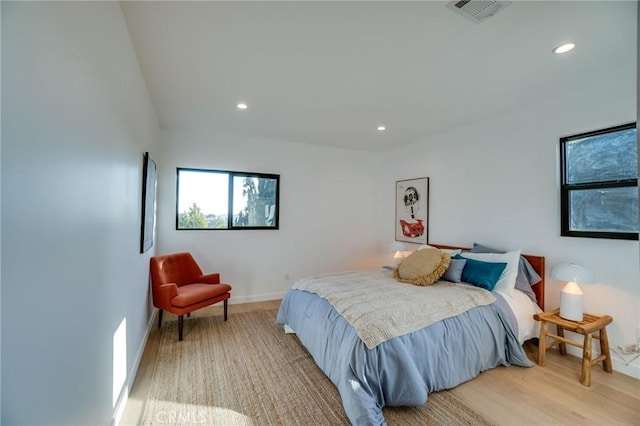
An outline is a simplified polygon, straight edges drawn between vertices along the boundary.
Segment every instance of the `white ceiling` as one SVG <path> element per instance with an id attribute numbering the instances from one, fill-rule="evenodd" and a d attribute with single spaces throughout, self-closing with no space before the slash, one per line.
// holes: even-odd
<path id="1" fill-rule="evenodd" d="M 431 1 L 407 2 L 326 1 L 310 2 L 244 2 L 124 1 L 122 7 L 161 126 L 238 133 L 248 136 L 371 151 L 382 151 L 424 139 L 434 134 L 555 97 L 559 92 L 579 90 L 605 84 L 611 79 L 637 75 L 637 15 L 635 2 L 515 1 L 479 25 L 446 8 L 447 2 Z M 565 41 L 576 41 L 577 49 L 563 56 L 551 54 L 551 49 Z M 250 107 L 242 112 L 235 105 L 242 100 Z M 387 126 L 385 133 L 375 130 L 380 123 Z"/>

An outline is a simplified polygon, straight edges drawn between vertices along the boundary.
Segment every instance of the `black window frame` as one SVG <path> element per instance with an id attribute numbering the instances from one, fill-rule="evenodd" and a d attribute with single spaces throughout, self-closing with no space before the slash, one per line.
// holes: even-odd
<path id="1" fill-rule="evenodd" d="M 628 187 L 638 187 L 638 178 L 603 181 L 594 181 L 579 183 L 568 183 L 567 175 L 568 173 L 566 153 L 566 147 L 567 143 L 575 140 L 636 128 L 636 122 L 621 125 L 564 137 L 560 138 L 560 171 L 561 187 L 560 191 L 561 229 L 561 236 L 575 237 L 617 239 L 630 240 L 639 240 L 638 232 L 591 231 L 579 231 L 570 229 L 570 220 L 571 216 L 570 205 L 570 195 L 572 191 L 581 190 L 606 189 Z"/>
<path id="2" fill-rule="evenodd" d="M 224 170 L 181 167 L 177 167 L 176 172 L 176 189 L 175 212 L 175 228 L 179 231 L 191 231 L 195 230 L 216 231 L 243 230 L 279 230 L 279 206 L 280 184 L 280 174 L 275 174 L 252 172 L 245 172 Z M 180 171 L 227 174 L 228 178 L 227 223 L 227 228 L 183 228 L 179 227 L 179 209 Z M 270 226 L 242 226 L 233 224 L 233 203 L 234 177 L 246 177 L 272 179 L 276 181 L 275 194 L 275 200 L 274 225 Z"/>

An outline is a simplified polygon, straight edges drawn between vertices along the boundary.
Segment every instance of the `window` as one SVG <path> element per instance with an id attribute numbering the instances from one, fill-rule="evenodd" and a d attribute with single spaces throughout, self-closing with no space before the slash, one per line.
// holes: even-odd
<path id="1" fill-rule="evenodd" d="M 639 222 L 638 195 L 638 148 L 636 123 L 632 123 L 616 127 L 560 138 L 561 180 L 561 236 L 638 240 Z"/>
<path id="2" fill-rule="evenodd" d="M 279 229 L 279 175 L 184 168 L 177 168 L 176 230 L 196 229 Z"/>

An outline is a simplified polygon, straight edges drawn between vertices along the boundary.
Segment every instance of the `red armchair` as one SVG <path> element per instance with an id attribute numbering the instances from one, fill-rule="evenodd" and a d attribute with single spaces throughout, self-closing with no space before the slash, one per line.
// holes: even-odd
<path id="1" fill-rule="evenodd" d="M 174 314 L 178 315 L 179 342 L 183 337 L 183 316 L 193 311 L 219 302 L 224 301 L 224 320 L 227 320 L 228 301 L 232 287 L 228 284 L 220 283 L 220 277 L 218 273 L 203 275 L 202 271 L 190 253 L 185 252 L 152 257 L 150 263 L 153 302 L 155 307 L 159 308 L 158 328 L 161 327 L 163 312 L 165 310 Z"/>

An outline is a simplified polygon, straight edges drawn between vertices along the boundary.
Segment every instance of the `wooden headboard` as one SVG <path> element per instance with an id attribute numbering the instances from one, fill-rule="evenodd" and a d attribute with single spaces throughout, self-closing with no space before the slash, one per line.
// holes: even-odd
<path id="1" fill-rule="evenodd" d="M 545 285 L 545 258 L 546 257 L 526 254 L 522 254 L 523 257 L 527 259 L 532 266 L 542 279 L 538 284 L 531 287 L 535 294 L 538 306 L 544 311 Z M 430 246 L 446 249 L 460 249 L 464 251 L 469 251 L 471 248 L 437 244 L 429 243 Z"/>

